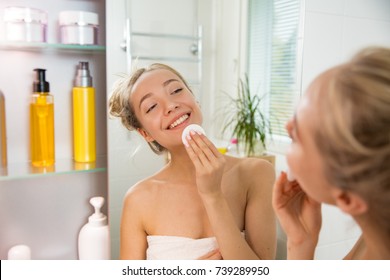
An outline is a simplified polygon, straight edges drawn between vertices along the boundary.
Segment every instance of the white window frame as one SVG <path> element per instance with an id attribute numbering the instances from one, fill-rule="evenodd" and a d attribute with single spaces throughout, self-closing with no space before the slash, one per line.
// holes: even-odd
<path id="1" fill-rule="evenodd" d="M 296 66 L 296 76 L 297 82 L 299 89 L 296 94 L 296 95 L 292 97 L 295 106 L 299 101 L 302 94 L 302 70 L 303 48 L 304 15 L 305 7 L 305 0 L 301 0 L 300 9 L 300 19 L 298 25 L 297 43 Z M 249 47 L 248 43 L 249 35 L 249 28 L 248 24 L 249 20 L 249 0 L 243 1 L 241 30 L 242 34 L 248 34 L 247 37 L 242 37 L 244 40 L 247 47 L 241 47 L 241 57 L 245 57 L 244 62 L 245 66 L 241 68 L 249 70 Z M 272 137 L 268 137 L 267 144 L 267 151 L 271 153 L 285 154 L 291 142 L 290 138 L 286 136 L 278 135 L 273 135 Z M 269 107 L 270 106 L 266 105 L 264 109 L 265 112 L 269 111 Z M 268 102 L 264 103 L 268 104 Z"/>

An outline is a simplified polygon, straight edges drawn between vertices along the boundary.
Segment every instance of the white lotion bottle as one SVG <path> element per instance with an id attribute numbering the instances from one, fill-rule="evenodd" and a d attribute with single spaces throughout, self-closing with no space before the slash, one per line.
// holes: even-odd
<path id="1" fill-rule="evenodd" d="M 88 223 L 84 225 L 80 231 L 78 239 L 78 252 L 80 260 L 106 260 L 110 259 L 110 244 L 109 227 L 107 222 L 107 218 L 102 212 L 101 214 L 101 209 L 104 203 L 104 197 L 91 197 L 90 202 L 95 209 L 95 213 L 90 216 L 88 220 Z"/>
<path id="2" fill-rule="evenodd" d="M 8 252 L 8 260 L 31 260 L 31 249 L 27 245 L 21 244 L 20 245 L 16 245 L 11 248 Z"/>

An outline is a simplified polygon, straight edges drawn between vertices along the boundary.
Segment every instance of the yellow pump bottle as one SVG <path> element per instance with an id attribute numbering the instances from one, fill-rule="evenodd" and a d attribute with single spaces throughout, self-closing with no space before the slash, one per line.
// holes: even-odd
<path id="1" fill-rule="evenodd" d="M 92 86 L 92 78 L 90 74 L 88 62 L 79 62 L 75 81 L 75 85 L 73 89 L 73 135 L 74 161 L 82 163 L 94 162 L 96 159 L 96 143 L 95 120 L 95 90 Z"/>
<path id="2" fill-rule="evenodd" d="M 33 166 L 41 167 L 52 166 L 55 162 L 55 154 L 54 131 L 54 98 L 50 93 L 49 84 L 45 79 L 45 69 L 34 69 L 37 73 L 38 80 L 33 83 L 33 93 L 30 106 L 30 133 L 31 155 L 31 161 Z"/>

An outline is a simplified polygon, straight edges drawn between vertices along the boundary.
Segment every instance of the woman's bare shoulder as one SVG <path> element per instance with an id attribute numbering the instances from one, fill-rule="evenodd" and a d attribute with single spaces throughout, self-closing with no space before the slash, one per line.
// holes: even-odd
<path id="1" fill-rule="evenodd" d="M 227 172 L 231 178 L 235 177 L 239 179 L 241 189 L 253 192 L 258 192 L 263 193 L 264 191 L 269 192 L 272 190 L 272 187 L 275 180 L 275 173 L 274 166 L 269 162 L 263 159 L 259 158 L 249 157 L 241 158 L 227 157 Z"/>
<path id="2" fill-rule="evenodd" d="M 273 165 L 268 161 L 260 158 L 252 157 L 245 157 L 241 158 L 227 157 L 227 161 L 230 168 L 236 168 L 239 173 L 244 176 L 259 177 L 269 176 L 274 177 L 275 175 L 275 171 Z"/>
<path id="3" fill-rule="evenodd" d="M 159 182 L 156 178 L 156 176 L 152 176 L 147 178 L 146 178 L 138 182 L 129 188 L 125 195 L 124 201 L 125 203 L 144 204 L 148 202 L 153 198 L 153 193 L 154 195 L 155 191 L 159 184 Z"/>

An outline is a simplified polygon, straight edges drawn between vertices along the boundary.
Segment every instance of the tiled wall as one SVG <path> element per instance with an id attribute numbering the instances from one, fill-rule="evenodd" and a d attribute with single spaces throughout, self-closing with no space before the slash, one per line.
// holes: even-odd
<path id="1" fill-rule="evenodd" d="M 390 47 L 390 0 L 305 0 L 304 42 L 302 86 L 304 91 L 312 79 L 324 70 L 348 59 L 359 49 L 372 45 L 381 45 Z M 351 219 L 335 207 L 323 206 L 323 228 L 320 235 L 319 245 L 316 252 L 316 259 L 340 259 L 346 254 L 360 234 L 360 230 Z"/>
<path id="2" fill-rule="evenodd" d="M 303 89 L 307 88 L 309 82 L 318 74 L 322 71 L 336 64 L 343 62 L 360 49 L 366 46 L 373 45 L 381 45 L 390 46 L 390 1 L 386 0 L 305 0 L 304 42 L 303 73 L 303 79 L 302 83 Z"/>

